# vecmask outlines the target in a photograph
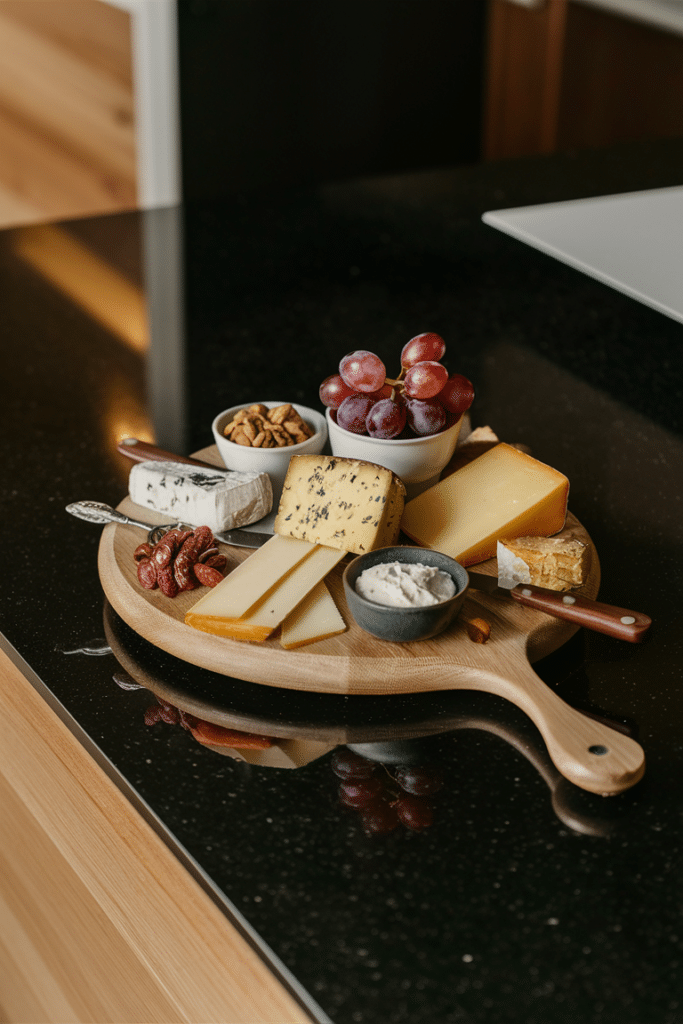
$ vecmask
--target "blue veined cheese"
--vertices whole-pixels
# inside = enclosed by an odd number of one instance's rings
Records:
[[[395,543],[398,537],[405,498],[405,488],[401,480],[388,469],[365,461],[326,455],[298,455],[291,458],[284,485],[274,529],[279,534],[359,554]]]
[[[129,478],[129,494],[133,502],[194,526],[205,525],[218,532],[250,524],[261,519],[271,511],[273,500],[270,478],[264,473],[215,470],[180,462],[144,461],[133,465]]]

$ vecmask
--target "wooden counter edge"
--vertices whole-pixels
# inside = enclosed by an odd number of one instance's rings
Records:
[[[283,1024],[314,1021],[269,969],[266,964],[8,657],[0,650],[0,875],[0,1018],[8,1024],[58,1021],[128,1024],[157,1021]]]

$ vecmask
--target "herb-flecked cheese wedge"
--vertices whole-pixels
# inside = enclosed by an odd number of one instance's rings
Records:
[[[401,480],[388,469],[365,461],[325,455],[299,455],[291,458],[274,527],[277,534],[360,554],[378,548],[393,545],[398,538],[405,499],[405,488]]]

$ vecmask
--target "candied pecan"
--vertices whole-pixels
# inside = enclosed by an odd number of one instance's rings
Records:
[[[158,584],[158,574],[157,567],[151,559],[145,558],[137,562],[137,574],[139,582],[144,589],[152,590],[157,588]]]
[[[202,550],[198,557],[198,561],[202,562],[206,562],[208,558],[218,554],[218,548],[214,546]]]
[[[261,429],[259,420],[255,417],[249,415],[244,421],[242,425],[242,429],[244,433],[248,438],[252,445],[255,438]]]
[[[156,545],[153,552],[153,560],[157,566],[162,567],[170,565],[173,559],[177,549],[177,538],[166,534]]]
[[[227,557],[222,554],[215,554],[207,559],[203,564],[205,564],[222,572],[224,571],[227,566]]]
[[[167,597],[172,598],[176,597],[179,591],[179,587],[175,577],[173,567],[169,565],[170,566],[158,567],[157,572],[157,579],[160,591]]]
[[[214,587],[224,579],[223,574],[217,569],[207,564],[198,562],[192,568],[198,582],[203,585],[209,587]]]
[[[214,546],[214,538],[211,529],[207,526],[200,526],[195,529],[193,533],[194,539],[194,546],[197,557],[206,550]]]

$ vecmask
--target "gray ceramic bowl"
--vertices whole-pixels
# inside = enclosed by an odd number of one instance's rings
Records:
[[[396,642],[408,642],[428,639],[445,630],[457,616],[470,581],[467,572],[458,562],[439,552],[424,548],[405,546],[398,546],[374,550],[356,558],[346,568],[343,575],[345,594],[350,611],[358,625],[369,633],[381,639]],[[362,571],[380,563],[394,561],[420,563],[436,567],[452,576],[456,586],[456,593],[452,598],[431,606],[411,608],[385,606],[362,597],[355,589],[356,580]]]

